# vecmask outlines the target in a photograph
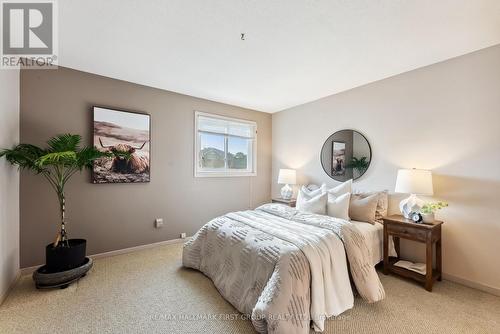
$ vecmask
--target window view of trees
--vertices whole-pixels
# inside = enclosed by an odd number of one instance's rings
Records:
[[[221,169],[226,168],[225,157],[227,157],[227,169],[247,169],[248,165],[248,139],[228,136],[213,134],[201,134],[201,144],[200,159],[202,168],[213,169]],[[226,142],[227,139],[227,153],[225,152]]]
[[[227,139],[228,154],[227,152],[228,165],[227,165],[229,169],[247,169],[247,159],[249,147],[249,140],[245,138],[233,137],[229,136]]]
[[[241,152],[237,152],[234,156],[230,153],[228,153],[228,168],[233,169],[246,169],[247,167],[247,155]]]
[[[202,168],[214,169],[221,168],[225,168],[225,152],[216,148],[212,147],[209,147],[202,149],[200,153]],[[227,156],[228,164],[228,169],[247,169],[247,155],[242,152],[238,152],[235,154],[228,152]]]

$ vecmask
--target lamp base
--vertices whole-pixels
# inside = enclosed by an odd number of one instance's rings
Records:
[[[407,198],[401,201],[399,207],[401,212],[405,218],[410,219],[410,213],[413,212],[420,212],[420,210],[425,203],[424,201],[420,199],[414,194],[412,194]]]
[[[290,187],[287,183],[285,186],[281,188],[281,198],[286,200],[290,200],[291,199],[293,195],[293,191],[292,187]]]

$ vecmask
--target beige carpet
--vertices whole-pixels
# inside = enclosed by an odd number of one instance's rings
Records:
[[[251,322],[239,318],[236,310],[221,297],[209,279],[197,271],[180,268],[181,245],[169,245],[130,254],[96,260],[93,268],[89,275],[67,289],[44,291],[36,290],[30,276],[23,277],[0,309],[0,333],[211,333],[254,333]],[[413,282],[390,276],[380,275],[387,294],[386,300],[370,305],[357,298],[355,308],[327,322],[327,333],[385,333],[500,333],[500,298],[446,281],[436,284],[432,294]]]

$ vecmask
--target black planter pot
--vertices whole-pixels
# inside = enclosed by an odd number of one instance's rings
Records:
[[[61,246],[53,247],[53,243],[46,246],[46,270],[49,272],[57,272],[69,270],[82,266],[86,260],[86,239],[68,239],[69,247],[63,247]]]

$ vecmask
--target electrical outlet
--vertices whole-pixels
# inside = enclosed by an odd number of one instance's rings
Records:
[[[181,233],[180,236],[180,238],[184,239],[185,237],[186,239],[186,233]]]
[[[157,228],[157,229],[162,227],[163,225],[163,218],[159,218],[155,219],[155,228]]]

